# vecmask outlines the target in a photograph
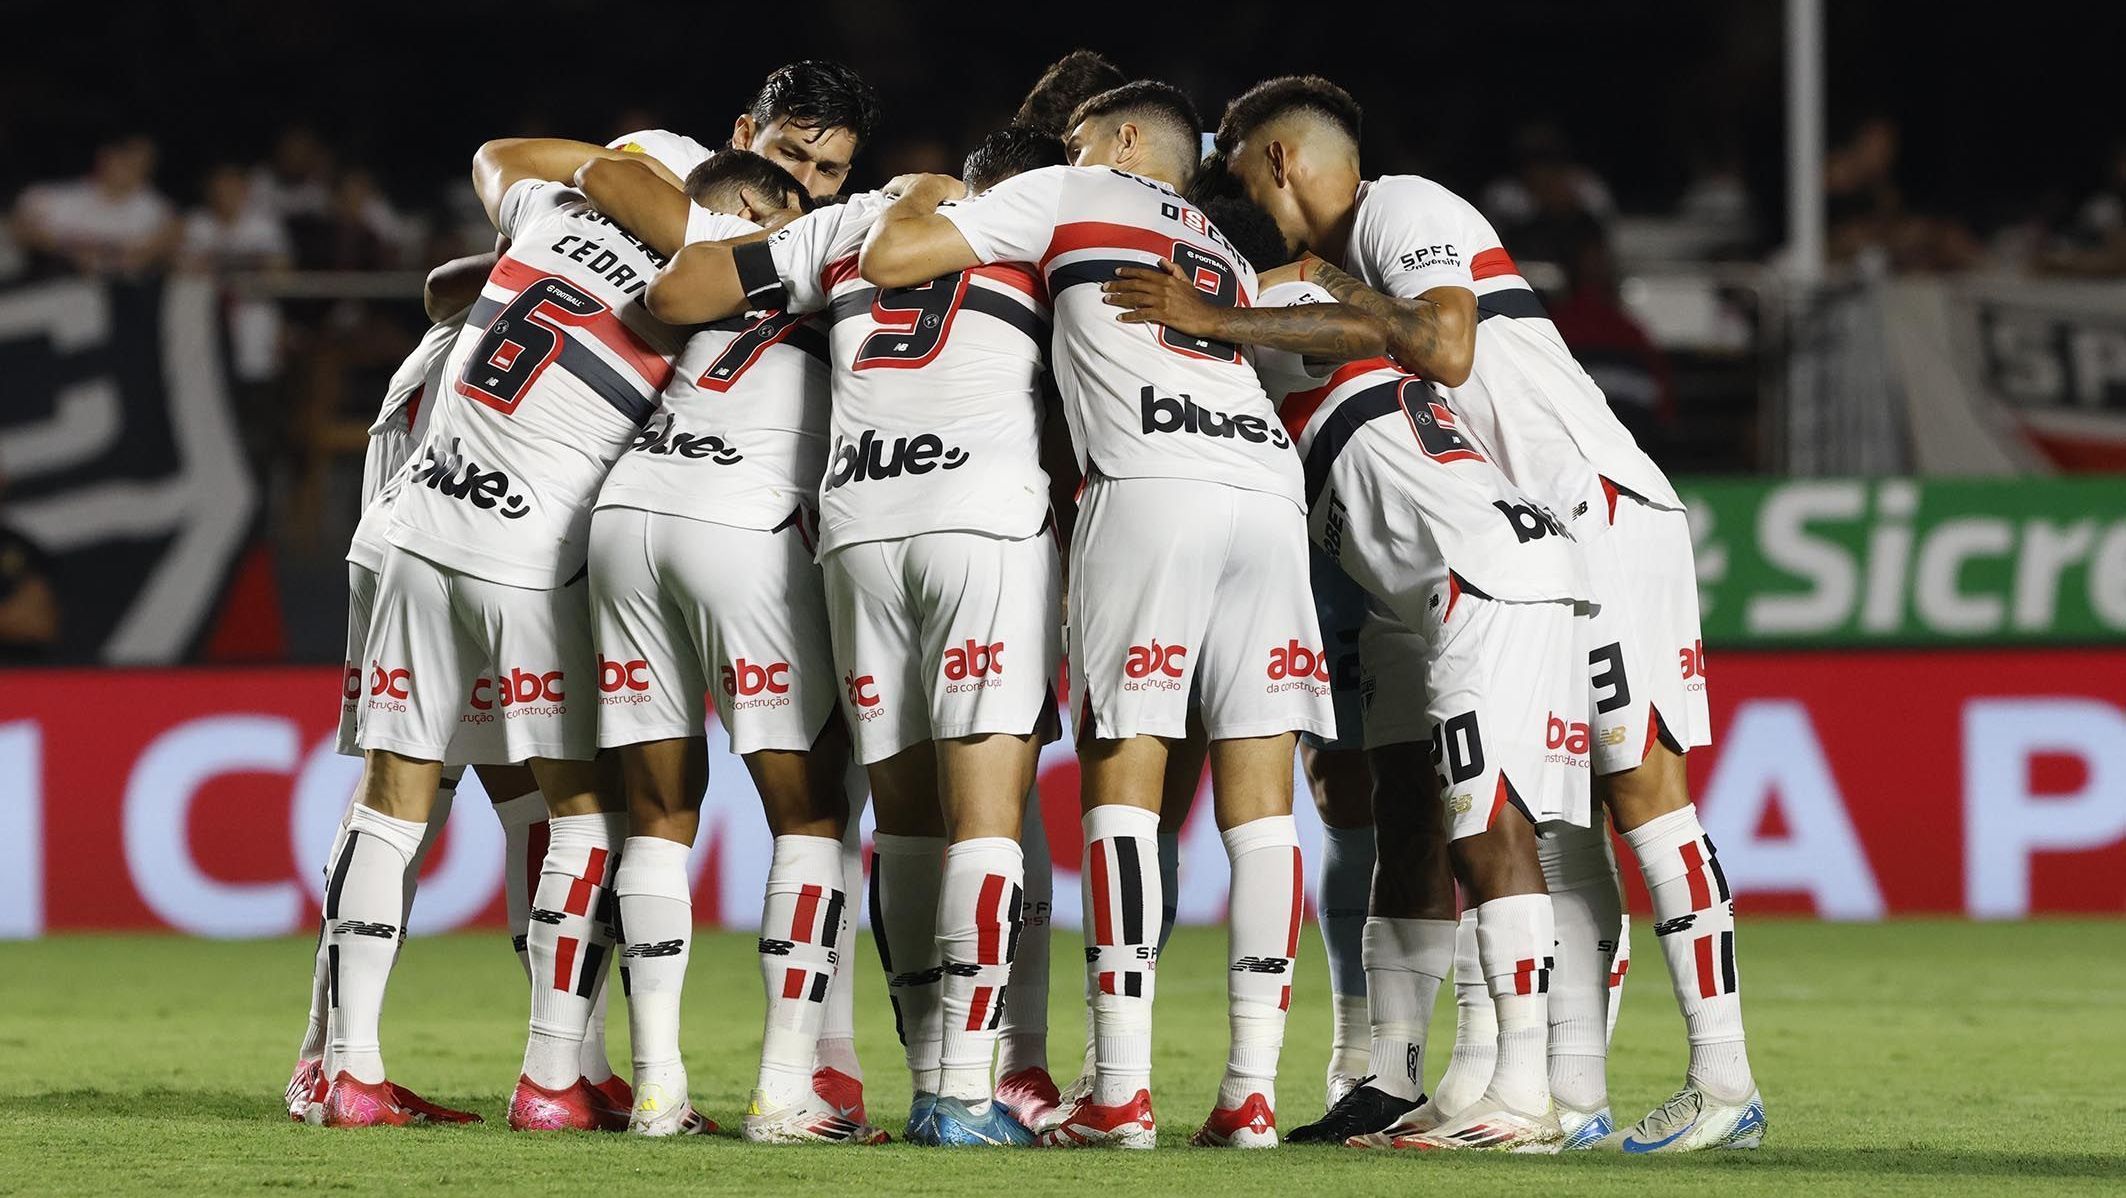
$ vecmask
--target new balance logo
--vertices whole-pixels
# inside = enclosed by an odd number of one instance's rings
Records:
[[[1232,415],[1197,405],[1190,396],[1167,397],[1157,395],[1153,387],[1146,385],[1140,389],[1141,429],[1145,435],[1178,432],[1186,432],[1219,439],[1237,439],[1256,444],[1269,444],[1281,449],[1289,447],[1290,442],[1282,424],[1253,415]]]
[[[627,945],[622,952],[622,957],[637,958],[668,957],[679,955],[684,949],[686,944],[685,940],[676,939]]]
[[[507,519],[523,518],[529,511],[528,499],[522,494],[513,492],[511,478],[502,470],[485,470],[464,455],[459,439],[452,438],[448,452],[443,452],[431,442],[425,444],[408,477],[415,486],[423,486],[443,496],[469,503],[479,510],[498,510]]]
[[[1282,975],[1288,972],[1291,963],[1289,958],[1273,957],[1242,956],[1230,965],[1230,971],[1270,975]]]
[[[395,939],[399,933],[398,925],[354,920],[340,920],[335,925],[335,932],[344,935],[356,935],[384,939]]]
[[[1693,926],[1698,916],[1694,913],[1687,913],[1672,919],[1658,922],[1654,925],[1657,937],[1664,937],[1687,930]]]
[[[942,967],[932,967],[927,969],[893,974],[889,978],[889,987],[898,988],[935,984],[941,981],[943,974]]]
[[[758,939],[757,950],[761,955],[780,956],[788,956],[792,951],[795,945],[792,941],[781,939],[763,938]]]
[[[946,962],[941,967],[943,974],[958,977],[976,977],[981,971],[981,966],[972,963],[956,962]]]
[[[937,434],[925,433],[910,437],[897,437],[888,445],[875,430],[864,430],[854,444],[837,437],[823,491],[830,491],[848,483],[896,478],[904,474],[921,475],[940,469],[957,469],[971,458],[966,451],[956,446],[948,446]]]
[[[566,916],[561,912],[534,907],[529,910],[529,920],[550,925],[560,925]]]

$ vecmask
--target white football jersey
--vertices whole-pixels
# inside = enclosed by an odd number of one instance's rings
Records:
[[[1474,206],[1435,182],[1415,176],[1387,176],[1361,185],[1346,266],[1367,285],[1395,297],[1413,298],[1436,286],[1461,286],[1476,294],[1479,321],[1471,376],[1462,386],[1444,390],[1453,409],[1463,417],[1463,428],[1517,484],[1574,523],[1604,501],[1600,480],[1605,477],[1660,507],[1683,507],[1665,476],[1612,413],[1601,390],[1576,361],[1488,221]]]
[[[980,267],[909,288],[878,289],[857,275],[857,256],[865,237],[889,201],[876,192],[802,216],[770,239],[770,252],[793,312],[825,311],[833,366],[832,441],[820,490],[821,552],[863,541],[895,539],[932,531],[969,531],[1010,538],[1033,536],[1048,518],[1048,477],[1040,465],[1041,379],[1048,340],[1049,311],[1045,290],[1031,269],[1014,263]]]
[[[658,414],[640,431],[608,475],[598,497],[597,507],[627,507],[752,529],[775,530],[799,511],[815,508],[824,460],[829,407],[828,341],[818,318],[793,312],[754,312],[695,328],[682,347]],[[714,213],[697,206],[691,210],[686,241],[721,240],[757,232],[759,227],[738,217]]]
[[[583,569],[592,504],[608,470],[652,413],[671,376],[679,334],[650,316],[640,298],[664,259],[593,209],[579,192],[556,183],[528,180],[513,185],[501,204],[499,228],[513,243],[492,271],[450,353],[446,373],[449,385],[435,403],[432,424],[416,450],[386,533],[388,542],[449,568],[506,585],[537,588],[563,586]]]
[[[1397,544],[1323,546],[1335,556],[1398,558],[1437,552],[1447,568],[1492,598],[1525,602],[1585,597],[1583,567],[1572,542],[1549,511],[1513,484],[1459,429],[1455,413],[1439,388],[1381,358],[1336,365],[1311,365],[1297,354],[1262,347],[1256,352],[1259,371],[1304,462],[1308,504],[1317,509],[1334,481],[1346,471],[1392,472],[1393,477],[1336,489],[1341,501],[1360,495],[1393,495],[1402,511],[1376,513],[1362,524],[1372,529],[1395,529],[1406,511],[1423,527]],[[1334,301],[1315,283],[1287,282],[1268,289],[1260,299],[1264,307]],[[1316,511],[1314,525],[1334,529],[1339,522]],[[1395,573],[1423,574],[1402,561]]]
[[[708,158],[713,152],[693,138],[666,130],[650,129],[626,134],[607,143],[607,148],[654,158],[684,182],[695,167]]]
[[[465,322],[465,311],[432,326],[391,377],[378,415],[368,430],[371,444],[364,472],[364,506],[345,560],[381,572],[384,543],[383,534],[394,499],[404,479],[406,459],[425,433],[437,398],[441,393],[449,351]]]
[[[1113,278],[1116,268],[1174,261],[1219,303],[1245,306],[1254,302],[1256,272],[1200,211],[1163,183],[1114,169],[1056,166],[1020,174],[967,201],[941,209],[984,263],[1012,262],[1034,264],[1045,280],[1055,310],[1054,365],[1080,466],[1109,477],[1159,477],[1195,479],[1277,494],[1301,504],[1301,466],[1252,368],[1235,345],[1191,337],[1158,325],[1119,323],[1119,309],[1103,303],[1099,284]]]

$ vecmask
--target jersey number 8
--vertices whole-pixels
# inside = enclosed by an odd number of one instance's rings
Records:
[[[1239,297],[1238,278],[1231,266],[1218,257],[1187,243],[1175,242],[1171,260],[1215,306],[1236,307]],[[1162,326],[1161,341],[1164,346],[1182,354],[1216,361],[1237,363],[1242,359],[1238,346],[1232,343],[1193,336]]]

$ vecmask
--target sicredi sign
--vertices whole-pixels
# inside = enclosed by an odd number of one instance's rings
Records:
[[[1706,640],[1714,645],[2100,643],[2126,640],[2126,476],[1981,480],[1847,479],[1759,483],[1697,481],[1683,489],[1692,519]]]

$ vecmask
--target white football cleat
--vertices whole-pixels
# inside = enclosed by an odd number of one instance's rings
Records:
[[[1613,1136],[1615,1129],[1610,1109],[1606,1106],[1588,1110],[1583,1110],[1558,1102],[1557,1112],[1560,1125],[1564,1135],[1563,1151],[1591,1150],[1601,1146],[1602,1142]]]
[[[1343,1141],[1347,1147],[1362,1148],[1399,1148],[1398,1140],[1430,1132],[1448,1121],[1447,1115],[1433,1098],[1426,1095],[1421,1103],[1388,1127],[1376,1132],[1352,1136]]]
[[[677,1077],[645,1082],[634,1090],[633,1103],[626,1130],[629,1134],[654,1138],[683,1135],[706,1134],[716,1131],[716,1125],[702,1116],[693,1108],[687,1095],[685,1073],[680,1071]]]
[[[1468,1112],[1427,1131],[1397,1136],[1391,1146],[1400,1149],[1435,1150],[1474,1150],[1537,1154],[1555,1154],[1563,1147],[1564,1135],[1555,1106],[1547,1103],[1540,1115],[1517,1111],[1489,1097]]]
[[[1746,1150],[1761,1147],[1768,1125],[1760,1093],[1754,1089],[1740,1102],[1723,1101],[1694,1086],[1688,1085],[1623,1135],[1617,1146],[1627,1154],[1684,1152],[1714,1149]]]
[[[796,1103],[776,1105],[761,1090],[754,1089],[741,1125],[742,1137],[749,1142],[774,1144],[827,1143],[871,1145],[885,1143],[889,1137],[883,1130],[843,1115],[809,1089]]]

